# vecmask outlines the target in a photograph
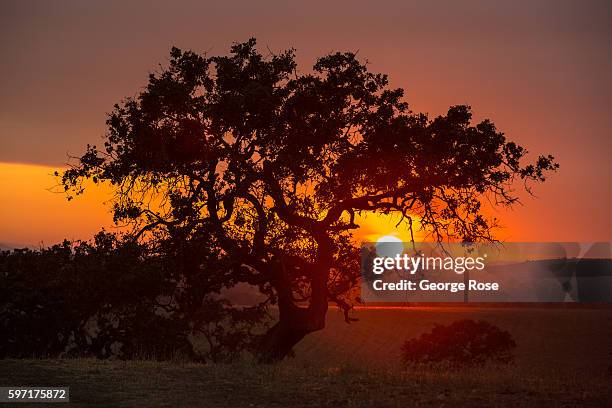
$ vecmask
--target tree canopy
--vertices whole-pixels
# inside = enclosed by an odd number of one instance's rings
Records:
[[[261,54],[252,39],[232,46],[228,56],[210,56],[172,48],[168,66],[150,75],[147,86],[136,97],[124,99],[108,116],[104,147],[89,146],[77,164],[61,175],[66,192],[81,194],[85,179],[113,184],[115,190],[114,221],[132,224],[132,237],[163,251],[183,251],[190,264],[180,269],[185,286],[198,293],[202,273],[221,287],[230,287],[241,282],[256,286],[279,311],[278,322],[268,331],[260,347],[263,361],[282,359],[304,335],[324,327],[328,302],[335,302],[348,313],[354,300],[350,295],[359,275],[358,255],[350,234],[356,227],[355,214],[365,211],[401,215],[401,222],[412,231],[414,219],[435,240],[452,239],[466,241],[492,240],[492,222],[483,215],[482,199],[488,198],[498,205],[512,205],[517,199],[512,190],[516,182],[543,181],[547,172],[558,168],[552,156],[538,156],[533,163],[525,163],[526,149],[506,139],[490,120],[473,123],[470,106],[451,106],[446,114],[433,118],[411,111],[401,88],[390,88],[387,75],[371,72],[354,52],[336,53],[320,57],[309,72],[298,71],[294,51]]]

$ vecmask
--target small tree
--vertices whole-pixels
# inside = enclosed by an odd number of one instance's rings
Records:
[[[352,53],[336,53],[319,58],[310,73],[298,73],[293,50],[265,56],[256,50],[254,39],[232,46],[230,56],[207,56],[172,48],[168,68],[150,75],[147,87],[137,96],[118,104],[109,116],[103,150],[90,145],[76,166],[62,174],[65,191],[81,193],[84,179],[109,182],[115,187],[114,220],[133,224],[133,237],[152,243],[206,241],[207,279],[227,287],[242,281],[258,287],[279,310],[278,321],[268,332],[260,348],[262,361],[280,360],[307,334],[323,328],[329,301],[343,308],[347,322],[352,302],[349,292],[358,280],[358,254],[351,242],[351,231],[357,228],[354,215],[363,211],[399,214],[410,229],[414,218],[438,241],[448,237],[469,241],[490,240],[492,224],[482,215],[480,200],[487,194],[504,206],[516,202],[510,188],[513,179],[544,180],[545,172],[557,168],[551,156],[541,156],[532,164],[524,165],[521,161],[527,151],[506,139],[488,119],[473,125],[469,106],[452,106],[446,115],[431,119],[424,114],[410,112],[401,89],[390,89],[386,75],[373,73]],[[183,278],[187,285],[195,285],[198,252],[193,254],[194,268]]]

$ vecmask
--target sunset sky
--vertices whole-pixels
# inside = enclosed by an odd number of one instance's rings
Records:
[[[87,143],[101,145],[106,113],[125,96],[134,96],[146,83],[148,73],[165,64],[171,46],[214,54],[226,53],[232,42],[257,37],[260,48],[275,51],[295,47],[301,71],[308,71],[317,57],[336,50],[350,50],[369,60],[371,70],[388,73],[393,86],[403,87],[412,109],[429,113],[431,117],[444,113],[450,104],[471,104],[477,119],[490,118],[511,139],[527,147],[530,152],[554,154],[562,168],[544,184],[535,186],[535,198],[522,194],[523,206],[495,214],[507,228],[497,233],[500,239],[511,241],[612,241],[611,189],[612,115],[612,2],[601,1],[437,2],[378,1],[374,2],[272,2],[168,3],[154,2],[53,2],[4,1],[0,6],[0,245],[51,244],[65,238],[87,239],[103,226],[109,226],[111,218],[102,202],[108,199],[108,191],[95,191],[68,203],[63,195],[55,193],[52,172],[65,164],[68,154],[79,155]],[[362,236],[394,233],[394,222],[370,217],[363,222]]]

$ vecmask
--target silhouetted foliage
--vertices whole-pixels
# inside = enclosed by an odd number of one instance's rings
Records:
[[[261,342],[262,361],[281,360],[306,334],[323,328],[329,301],[344,309],[347,322],[354,299],[353,291],[359,276],[358,253],[351,240],[351,231],[356,228],[355,214],[364,211],[401,215],[403,224],[411,229],[413,218],[438,241],[449,237],[468,241],[491,240],[493,223],[482,215],[481,200],[486,197],[503,206],[515,203],[510,184],[516,179],[542,181],[547,171],[557,169],[552,156],[539,156],[532,165],[522,163],[526,150],[505,138],[488,119],[474,125],[469,106],[452,106],[445,115],[430,119],[424,114],[411,112],[400,88],[389,88],[387,75],[372,73],[352,52],[331,54],[318,59],[310,72],[298,72],[293,50],[267,55],[259,53],[254,39],[233,46],[229,56],[208,56],[172,48],[168,67],[150,75],[147,87],[137,96],[117,104],[108,118],[103,150],[91,145],[76,165],[61,175],[66,192],[82,194],[85,179],[110,183],[115,189],[114,220],[133,225],[133,239],[186,254],[184,269],[192,271],[205,264],[203,271],[184,275],[185,295],[244,282],[258,288],[279,310],[279,319]],[[207,242],[204,252],[190,250],[191,242]],[[201,295],[189,300],[191,311],[200,307]]]
[[[509,332],[503,330],[485,321],[477,321],[466,319],[454,322],[447,326],[437,325],[429,332],[423,334],[417,338],[407,340],[402,347],[402,360],[405,365],[424,363],[444,363],[456,367],[481,364],[488,362],[507,364],[513,360],[512,352],[516,345]]]
[[[251,326],[263,318],[263,314],[257,310],[224,307],[223,303],[210,297],[216,292],[214,288],[202,286],[203,293],[197,308],[191,309],[189,302],[183,298],[182,282],[176,279],[180,271],[176,263],[185,261],[173,258],[168,254],[151,254],[147,246],[131,240],[122,241],[112,234],[103,232],[96,235],[93,242],[64,243],[39,250],[20,249],[0,252],[0,326],[3,334],[0,338],[0,357],[22,357],[71,355],[123,358],[143,357],[164,359],[180,355],[193,359],[223,361],[232,358],[249,346]],[[194,349],[189,337],[198,333],[202,327],[217,327],[217,335],[211,338],[211,347],[198,354]],[[231,336],[223,331],[225,327],[233,328]],[[240,341],[228,341],[232,336],[240,336]]]

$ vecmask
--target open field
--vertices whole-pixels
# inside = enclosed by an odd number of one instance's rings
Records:
[[[321,355],[329,362],[340,363],[358,361],[360,365],[394,366],[398,364],[400,348],[405,340],[430,330],[436,324],[446,324],[462,319],[486,320],[511,333],[517,343],[516,354],[517,365],[523,369],[538,367],[547,369],[598,372],[604,372],[612,363],[612,308],[587,309],[583,308],[556,308],[450,307],[417,307],[413,308],[370,309],[358,310],[355,316],[359,318],[358,322],[345,324],[342,315],[337,309],[329,310],[327,329],[310,335],[297,346],[296,353],[299,360],[310,361]]]
[[[346,326],[337,310],[330,311],[327,329],[310,336],[297,347],[296,357],[276,366],[260,366],[244,362],[227,365],[201,365],[183,362],[67,360],[0,360],[0,385],[70,385],[72,406],[105,406],[165,407],[188,406],[260,407],[427,406],[612,406],[612,376],[607,372],[612,363],[612,309],[515,309],[416,308],[407,310],[363,310],[359,312],[360,322]],[[451,372],[434,367],[427,367],[406,371],[399,369],[399,348],[403,340],[427,330],[435,323],[448,323],[463,318],[486,319],[511,332],[517,342],[516,363],[507,367],[488,367]]]

